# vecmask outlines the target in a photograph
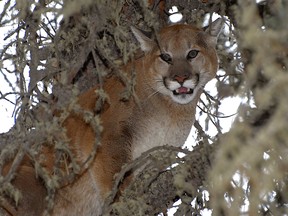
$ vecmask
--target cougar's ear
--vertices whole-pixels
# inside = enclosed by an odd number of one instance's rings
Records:
[[[215,43],[216,45],[218,37],[220,33],[224,26],[224,21],[226,21],[222,18],[219,18],[217,19],[210,24],[209,26],[205,28],[205,32],[209,34],[211,36],[213,43]]]
[[[147,36],[140,30],[132,26],[131,25],[131,29],[133,33],[137,40],[140,44],[142,51],[146,52],[145,53],[149,52],[154,48],[155,44],[154,40],[153,40]]]

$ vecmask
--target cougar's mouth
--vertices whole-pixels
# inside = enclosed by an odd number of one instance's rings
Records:
[[[182,95],[189,94],[193,94],[194,90],[194,89],[183,87],[181,87],[173,91],[173,94],[176,95]]]

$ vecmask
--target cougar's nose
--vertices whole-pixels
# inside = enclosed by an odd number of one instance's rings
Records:
[[[189,74],[182,74],[180,75],[174,75],[173,79],[181,84],[183,84],[185,80],[187,80],[189,78]]]

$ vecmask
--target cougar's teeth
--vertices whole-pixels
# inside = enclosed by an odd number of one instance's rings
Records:
[[[192,94],[193,93],[193,89],[188,88],[184,87],[181,87],[177,89],[172,92],[176,95],[183,94]]]

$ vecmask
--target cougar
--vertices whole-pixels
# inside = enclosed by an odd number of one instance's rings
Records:
[[[133,160],[152,147],[165,145],[180,146],[184,143],[194,122],[197,103],[206,83],[214,77],[218,68],[218,60],[215,48],[218,36],[223,22],[221,18],[210,24],[205,30],[191,25],[177,24],[165,27],[157,34],[157,40],[152,40],[135,27],[131,29],[139,43],[144,55],[140,58],[129,63],[123,67],[123,71],[129,73],[134,72],[136,82],[133,90],[136,97],[132,97],[128,100],[122,100],[121,92],[125,91],[125,85],[115,76],[110,77],[105,80],[103,87],[110,99],[105,108],[99,113],[103,129],[101,133],[101,143],[93,161],[87,169],[76,181],[61,188],[57,191],[52,215],[101,215],[101,208],[105,198],[113,186],[114,177],[125,163]],[[12,202],[1,206],[13,215],[42,215],[45,208],[45,198],[47,193],[43,184],[36,176],[33,166],[24,161],[18,168],[16,177],[12,182],[22,193],[23,197],[19,203],[15,208]],[[71,113],[64,122],[70,147],[79,162],[83,163],[92,151],[96,136],[90,124],[86,123],[81,115],[76,113]],[[96,113],[95,106],[97,99],[97,86],[78,97],[78,103],[83,110]],[[54,157],[47,156],[47,160],[53,160]],[[47,164],[53,164],[53,161],[47,161]]]

